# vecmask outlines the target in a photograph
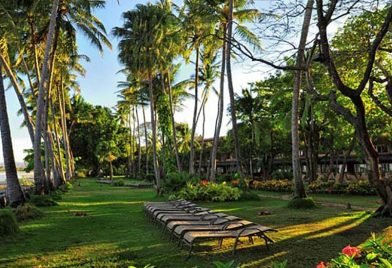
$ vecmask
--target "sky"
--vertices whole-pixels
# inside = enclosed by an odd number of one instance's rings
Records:
[[[92,61],[83,64],[87,71],[85,77],[80,77],[79,81],[81,88],[81,95],[89,102],[95,105],[100,105],[110,107],[114,107],[117,100],[117,82],[123,80],[122,74],[116,74],[122,67],[118,61],[117,56],[118,52],[117,47],[118,40],[110,34],[112,28],[116,26],[121,26],[123,22],[121,15],[124,11],[129,10],[134,8],[136,4],[145,3],[149,1],[125,0],[121,0],[119,5],[115,0],[108,0],[106,8],[95,12],[96,16],[101,19],[107,30],[113,46],[113,50],[105,49],[103,56],[81,35],[77,35],[80,53],[88,55]],[[12,87],[6,93],[7,103],[14,149],[14,153],[16,162],[22,162],[25,155],[24,150],[31,148],[31,143],[25,128],[20,126],[23,120],[21,115],[16,115],[20,107]],[[233,66],[234,88],[236,93],[240,93],[242,88],[247,87],[248,83],[260,80],[267,75],[269,69],[262,65],[255,65],[248,62],[234,62]],[[214,127],[217,110],[217,96],[211,95],[206,107],[206,137],[212,137],[214,133]],[[187,122],[191,127],[194,100],[190,99],[184,102],[183,110],[176,112],[175,116],[176,122]],[[226,89],[225,94],[225,112],[222,126],[221,135],[225,135],[231,124],[227,110],[227,105],[229,101],[228,91]],[[188,78],[192,75],[193,68],[190,66],[181,69],[178,80]],[[259,1],[255,2],[258,8],[262,8],[267,1]],[[201,133],[201,123],[195,132]],[[3,156],[0,152],[0,163],[3,163]],[[178,3],[182,1],[178,0],[173,2]],[[215,87],[218,88],[218,80]]]

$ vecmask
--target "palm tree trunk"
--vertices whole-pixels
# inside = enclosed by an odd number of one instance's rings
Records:
[[[171,83],[170,78],[170,74],[167,75],[168,79],[168,83],[169,103],[169,107],[172,123],[173,141],[174,145],[176,160],[178,172],[182,172],[182,166],[179,154],[177,139],[176,128],[174,114],[173,100]]]
[[[17,79],[4,57],[0,54],[1,63],[5,70],[5,71],[13,86],[19,102],[24,118],[28,131],[31,140],[32,146],[34,143],[34,132],[33,121],[30,115],[29,114],[27,106],[24,99],[22,91],[19,84],[18,85]]]
[[[138,108],[136,105],[136,116],[137,126],[138,144],[138,150],[137,148],[138,154],[138,166],[137,173],[140,174],[141,172],[141,141],[140,128],[140,124]]]
[[[143,104],[142,106],[142,112],[144,125],[145,143],[146,152],[144,153],[146,154],[145,157],[146,164],[145,165],[145,173],[148,174],[149,172],[149,165],[148,148],[148,135],[147,128],[146,123],[147,125],[145,111]]]
[[[314,0],[308,0],[307,2],[303,24],[301,33],[300,42],[297,55],[296,66],[299,69],[295,72],[295,76],[293,92],[292,107],[291,127],[292,135],[292,164],[293,168],[294,190],[294,198],[302,198],[306,197],[305,187],[302,179],[300,158],[299,151],[299,95],[301,86],[302,70],[304,63],[304,54],[312,13]]]
[[[52,113],[52,116],[53,126],[56,144],[58,163],[58,167],[61,179],[64,184],[66,181],[65,174],[64,170],[63,165],[62,155],[60,142],[56,119],[55,115],[56,115],[53,103],[51,101],[50,104],[51,109]]]
[[[241,155],[238,132],[235,101],[231,67],[231,45],[233,17],[234,0],[230,0],[229,5],[228,27],[227,30],[228,31],[227,36],[229,40],[227,44],[227,60],[226,64],[227,71],[228,87],[230,99],[230,107],[233,135],[234,147],[235,151],[236,163],[236,171],[242,174]]]
[[[135,113],[136,107],[134,107],[133,112],[133,132],[132,137],[133,141],[132,146],[132,156],[133,162],[132,160],[133,166],[133,177],[136,178],[136,161],[134,153],[136,150],[136,122],[135,117],[136,117]]]
[[[195,155],[194,146],[194,141],[197,124],[197,120],[198,104],[198,95],[199,65],[199,60],[200,50],[199,46],[197,46],[196,51],[195,73],[195,79],[194,84],[195,90],[195,94],[194,98],[195,98],[194,110],[192,128],[190,146],[189,168],[189,172],[191,175],[194,174],[194,153]]]
[[[201,146],[199,158],[199,161],[198,174],[201,175],[201,171],[203,159],[203,155],[205,147],[205,143],[204,139],[205,135],[205,120],[206,122],[205,109],[206,102],[205,100],[203,104],[202,102],[202,118],[203,116],[202,123],[202,129]]]
[[[2,70],[2,66],[0,62],[0,126],[2,146],[3,152],[4,164],[6,173],[7,195],[8,200],[11,207],[15,207],[24,202],[25,200],[24,195],[19,182],[16,167],[13,151],[13,147],[12,142],[6,103],[5,92]]]
[[[149,71],[148,78],[149,82],[150,108],[151,115],[152,133],[152,141],[153,155],[153,159],[154,173],[156,181],[156,190],[158,195],[161,195],[161,187],[160,172],[157,154],[156,142],[157,142],[157,131],[155,116],[155,108],[153,86],[152,76],[151,71]]]
[[[58,13],[59,0],[53,0],[52,8],[46,45],[43,63],[41,74],[41,78],[39,86],[37,105],[36,124],[36,128],[34,136],[34,170],[35,192],[38,194],[42,194],[44,189],[43,188],[43,175],[42,170],[38,164],[36,163],[41,162],[41,144],[42,124],[44,108],[45,98],[45,93],[47,89],[48,85],[48,79],[50,71],[50,55],[55,35],[56,20]]]
[[[210,164],[210,170],[209,179],[214,182],[216,179],[216,159],[218,146],[221,127],[222,123],[224,108],[224,81],[226,61],[227,55],[226,56],[227,51],[227,47],[226,36],[227,27],[225,24],[223,27],[223,36],[224,36],[223,40],[222,55],[220,85],[220,91],[218,105],[218,112],[215,129],[213,145],[211,153]]]

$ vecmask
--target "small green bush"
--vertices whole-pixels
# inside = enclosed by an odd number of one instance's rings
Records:
[[[13,234],[17,233],[19,230],[18,224],[15,216],[11,210],[7,209],[1,209],[0,212],[0,236],[12,235]]]
[[[343,194],[366,195],[375,195],[376,193],[375,188],[367,180],[363,180],[355,181],[347,183],[337,183],[334,181],[325,181],[317,180],[312,182],[308,186],[309,192],[314,193],[322,193]]]
[[[232,261],[230,261],[226,263],[225,263],[218,261],[213,262],[215,268],[235,268],[239,267],[234,261],[233,259]]]
[[[29,202],[33,204],[38,207],[45,207],[52,206],[56,206],[58,205],[56,201],[52,199],[54,198],[53,197],[49,195],[31,195],[30,198]]]
[[[70,182],[66,182],[66,183],[60,186],[59,189],[61,191],[65,193],[66,192],[67,192],[73,188],[73,186]]]
[[[155,175],[152,173],[147,173],[149,174],[145,174],[144,179],[145,180],[149,182],[154,182],[155,180]]]
[[[62,199],[62,194],[63,192],[59,190],[55,191],[50,193],[51,198],[55,201],[61,201]]]
[[[125,184],[124,180],[123,180],[119,179],[121,180],[116,180],[111,184],[114,186],[124,186]]]
[[[300,209],[312,209],[317,207],[317,206],[312,198],[295,198],[291,200],[288,205],[289,208]]]
[[[33,205],[28,203],[24,203],[26,204],[20,205],[14,209],[14,213],[18,221],[22,221],[26,220],[39,218],[43,216],[43,212]]]
[[[168,173],[166,176],[164,183],[164,188],[165,192],[170,193],[176,192],[186,186],[187,182],[188,182],[193,178],[188,174],[190,173],[182,172],[176,172],[174,173]]]
[[[260,199],[259,195],[257,195],[257,194],[250,191],[243,191],[240,196],[239,200],[244,201],[259,201]]]
[[[171,198],[192,200],[195,201],[212,201],[216,202],[231,201],[238,200],[241,195],[241,190],[230,186],[225,183],[218,184],[216,183],[206,183],[204,179],[201,183],[195,184],[189,183],[182,189],[176,194],[171,196]]]
[[[88,170],[86,169],[78,169],[76,172],[77,177],[82,178],[86,178],[88,174]]]

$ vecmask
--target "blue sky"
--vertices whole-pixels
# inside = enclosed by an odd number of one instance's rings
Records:
[[[113,50],[105,49],[103,56],[81,35],[78,35],[78,41],[80,53],[88,55],[92,61],[84,64],[87,72],[85,77],[80,77],[79,82],[81,86],[81,95],[89,102],[96,105],[101,105],[113,108],[117,100],[116,94],[117,88],[117,82],[123,80],[122,74],[115,74],[122,68],[117,59],[117,41],[110,33],[112,28],[116,26],[121,26],[123,22],[121,15],[124,11],[132,9],[139,3],[144,4],[147,0],[142,1],[132,0],[121,0],[119,5],[116,0],[108,0],[106,8],[95,12],[98,18],[102,20],[109,34],[109,38],[113,45]],[[23,161],[24,153],[24,149],[32,148],[26,129],[20,127],[22,121],[22,117],[17,115],[19,108],[19,104],[11,87],[6,94],[14,148],[15,157],[17,162]],[[242,88],[247,87],[248,82],[253,82],[264,78],[271,70],[262,65],[245,62],[234,62],[233,67],[234,86],[237,93],[240,93]],[[214,126],[217,110],[217,97],[212,95],[209,100],[206,106],[207,111],[206,126],[206,137],[213,137]],[[193,106],[193,99],[185,101],[182,111],[178,111],[175,116],[177,122],[186,122],[191,125]],[[178,79],[188,78],[192,74],[193,66],[185,66],[180,72]],[[226,111],[220,135],[224,135],[230,127],[230,121]],[[265,8],[270,2],[262,0],[255,1],[256,7],[263,12]],[[225,92],[225,110],[229,101],[227,89]],[[335,32],[340,25],[336,22],[331,32]],[[292,41],[297,42],[298,37],[294,36]],[[197,132],[201,133],[201,126],[198,126]],[[181,0],[175,0],[174,3],[181,3]],[[2,161],[2,153],[0,153],[0,164]],[[215,87],[218,88],[218,80]],[[264,43],[269,40],[263,40]]]

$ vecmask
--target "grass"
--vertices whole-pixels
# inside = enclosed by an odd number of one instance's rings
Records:
[[[376,209],[380,206],[380,200],[378,196],[363,196],[357,195],[335,194],[309,194],[309,196],[313,198],[315,202],[321,202],[334,203],[346,205],[349,203],[352,205],[360,207]],[[290,193],[279,192],[275,192],[258,190],[254,192],[259,194],[263,196],[279,198],[278,197],[290,195]]]
[[[187,250],[180,250],[172,243],[154,226],[147,221],[141,209],[143,202],[149,200],[159,201],[163,198],[156,198],[153,189],[135,189],[99,184],[94,179],[83,179],[68,193],[64,195],[58,206],[42,208],[45,214],[43,218],[21,224],[21,232],[12,237],[0,240],[0,267],[29,267],[43,265],[47,267],[126,267],[132,264],[141,267],[149,263],[158,267],[212,267],[212,262],[217,260],[225,262],[235,259],[243,267],[269,267],[273,262],[288,259],[288,267],[314,267],[320,261],[336,257],[338,252],[347,244],[357,245],[365,241],[372,232],[384,232],[392,238],[392,228],[388,228],[391,219],[372,218],[370,214],[365,212],[354,212],[337,208],[321,208],[310,210],[292,210],[287,208],[287,201],[274,198],[263,198],[259,201],[249,201],[218,203],[202,203],[201,205],[277,228],[280,232],[270,235],[276,242],[269,253],[261,240],[256,240],[256,246],[251,246],[246,243],[240,246],[236,256],[230,254],[232,241],[225,241],[222,249],[216,249],[216,242],[210,242],[196,248],[196,254],[186,261]],[[258,216],[258,211],[270,211],[272,215]],[[78,212],[84,212],[83,217],[74,216]]]

